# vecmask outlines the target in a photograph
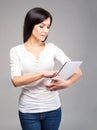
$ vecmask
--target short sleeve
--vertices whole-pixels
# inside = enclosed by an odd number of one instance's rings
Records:
[[[15,49],[16,48],[11,48],[10,53],[10,64],[11,78],[13,78],[15,76],[20,76],[21,74],[21,70],[19,60],[19,58]]]
[[[54,51],[55,60],[56,59],[62,64],[63,64],[68,61],[70,61],[70,58],[63,52],[64,51],[57,46],[55,44],[53,50],[54,48],[53,52]]]

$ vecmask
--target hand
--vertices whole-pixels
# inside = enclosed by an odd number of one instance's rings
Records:
[[[68,88],[70,86],[70,82],[71,81],[62,79],[59,77],[53,77],[52,80],[52,82],[46,85],[47,90],[52,91],[60,90],[61,89]]]
[[[47,72],[43,72],[43,76],[47,78],[51,78],[57,75],[58,71],[45,71]]]

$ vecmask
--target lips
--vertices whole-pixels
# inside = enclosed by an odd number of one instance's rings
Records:
[[[42,37],[46,37],[46,35],[41,35]]]
[[[45,39],[47,36],[48,35],[41,35],[42,39]]]

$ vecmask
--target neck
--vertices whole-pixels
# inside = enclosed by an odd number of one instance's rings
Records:
[[[45,44],[44,43],[32,37],[30,37],[27,42],[29,45],[37,46],[41,46]]]

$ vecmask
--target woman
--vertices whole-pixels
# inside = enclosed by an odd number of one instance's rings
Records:
[[[40,8],[34,8],[30,10],[29,10],[25,17],[23,35],[24,40],[24,44],[18,45],[10,49],[10,57],[11,77],[12,81],[15,87],[21,87],[22,89],[21,94],[19,100],[19,116],[22,128],[22,130],[58,130],[60,124],[61,118],[61,105],[59,97],[57,90],[64,89],[62,88],[67,88],[70,86],[79,79],[82,74],[81,70],[79,69],[67,80],[62,79],[58,77],[55,77],[57,73],[58,72],[54,70],[55,59],[59,61],[62,64],[70,60],[64,53],[62,50],[52,43],[46,43],[45,40],[47,39],[48,33],[52,23],[52,17],[50,13],[44,9]],[[53,80],[53,82],[49,82],[49,78]]]

